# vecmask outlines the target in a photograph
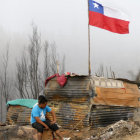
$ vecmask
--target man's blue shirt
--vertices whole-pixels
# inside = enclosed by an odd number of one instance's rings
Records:
[[[41,108],[37,105],[35,105],[32,110],[31,115],[31,124],[36,122],[36,121],[35,117],[39,117],[41,121],[45,121],[47,119],[45,118],[46,112],[50,112],[51,110],[52,109],[48,106],[47,106],[44,108],[43,109]]]

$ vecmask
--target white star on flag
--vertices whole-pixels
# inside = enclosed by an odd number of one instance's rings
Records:
[[[93,3],[94,7],[95,8],[99,9],[99,5],[97,3]]]

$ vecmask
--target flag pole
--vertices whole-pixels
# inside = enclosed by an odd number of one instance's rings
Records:
[[[57,73],[59,73],[59,63],[60,62],[56,61],[57,67]]]
[[[90,55],[90,32],[89,19],[89,0],[87,0],[88,4],[88,73],[90,77],[91,73],[91,68]]]

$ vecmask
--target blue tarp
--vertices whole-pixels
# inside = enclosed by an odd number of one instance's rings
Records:
[[[15,100],[9,101],[8,100],[7,105],[17,105],[24,106],[30,108],[32,108],[38,101],[39,100],[31,99],[17,99]]]

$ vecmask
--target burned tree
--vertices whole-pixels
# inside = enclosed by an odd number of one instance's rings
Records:
[[[50,61],[49,53],[49,45],[47,41],[45,41],[44,46],[44,54],[45,52],[44,57],[44,80],[48,77],[50,76],[50,64],[49,61],[50,63],[49,59]]]
[[[7,45],[7,48],[5,56],[4,54],[3,56],[1,69],[2,71],[1,70],[0,81],[0,85],[1,91],[0,89],[1,99],[1,122],[3,117],[3,111],[4,113],[2,102],[3,104],[3,98],[5,103],[8,101],[12,86],[11,88],[11,80],[9,76],[8,75],[8,69],[9,55],[9,45]]]
[[[55,43],[52,43],[50,46],[50,72],[52,75],[56,73],[57,73],[57,60],[58,62],[57,57],[56,47]]]
[[[39,94],[42,89],[42,85],[41,80],[42,82],[42,77],[39,70],[39,57],[41,49],[41,38],[39,34],[38,35],[38,30],[36,26],[34,24],[32,27],[32,36],[30,37],[30,41],[28,46],[27,55],[24,51],[20,62],[18,61],[16,65],[17,69],[16,78],[16,88],[18,89],[20,96],[20,98],[32,98],[36,99],[37,98]]]
[[[112,69],[110,65],[109,70],[108,69],[106,66],[106,70],[103,65],[104,64],[101,64],[98,69],[95,73],[95,75],[99,77],[103,77],[115,79],[116,78],[116,74],[115,73]]]
[[[57,73],[57,66],[58,56],[55,43],[49,44],[46,40],[43,46],[44,49],[43,50],[44,54],[43,59],[40,59],[41,56],[40,56],[42,48],[41,37],[38,32],[37,26],[33,25],[32,28],[32,36],[30,37],[30,41],[28,46],[27,47],[27,53],[23,52],[23,54],[21,58],[21,61],[18,61],[16,64],[17,71],[16,76],[16,89],[18,90],[20,98],[32,98],[36,99],[43,90],[44,88],[44,82],[46,78],[53,74]],[[65,57],[63,57],[63,61],[60,63],[62,65],[60,74],[61,73],[64,72],[65,62]],[[38,67],[42,66],[44,64],[43,70],[42,70]],[[44,61],[39,61],[42,60]]]
[[[57,54],[57,49],[55,43],[55,42],[49,45],[47,41],[45,41],[44,48],[45,57],[44,58],[44,77],[45,79],[51,75],[56,74],[56,73],[63,74],[65,71],[65,55],[62,56],[62,59],[60,58],[58,52]]]
[[[10,80],[9,82],[8,72],[8,68],[9,54],[9,45],[6,51],[6,53],[3,57],[3,73],[0,78],[1,79],[2,89],[2,95],[4,96],[6,103],[8,100],[8,99],[10,88],[10,82],[9,84]]]
[[[21,62],[17,62],[16,65],[17,70],[16,77],[16,81],[15,85],[17,90],[18,90],[20,98],[30,98],[29,89],[28,90],[29,84],[29,79],[28,64],[28,60],[27,60],[25,52],[24,51],[21,59]]]
[[[42,89],[41,90],[41,85],[39,84],[41,84],[40,80],[41,76],[39,73],[39,56],[41,49],[41,38],[39,34],[38,35],[38,30],[36,26],[33,25],[33,33],[31,39],[30,37],[29,51],[28,49],[30,61],[29,68],[29,74],[30,80],[29,78],[31,92],[33,96],[33,98],[37,98],[39,94]]]

